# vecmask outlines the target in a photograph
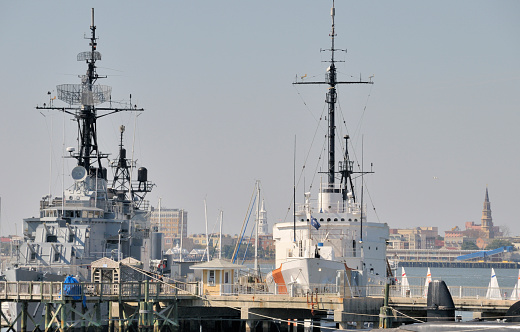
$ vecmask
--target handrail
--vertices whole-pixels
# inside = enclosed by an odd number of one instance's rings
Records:
[[[144,300],[145,288],[145,282],[105,283],[98,283],[86,282],[75,284],[69,284],[61,282],[23,281],[14,282],[2,281],[0,285],[0,301],[11,300],[18,301],[22,300],[49,301],[68,299],[75,297],[98,300],[102,297],[107,298]],[[288,284],[242,283],[244,284],[226,284],[221,286],[218,293],[212,295],[279,295],[297,297],[304,297],[311,293],[317,295],[335,295],[343,297],[356,297],[360,296],[375,297],[384,297],[384,285],[372,285],[364,287],[354,286],[350,287],[342,284],[312,284],[308,285]],[[162,299],[179,296],[190,296],[197,297],[202,295],[203,288],[200,282],[191,282],[187,283],[177,282],[172,283],[150,282],[148,292],[150,298]],[[452,298],[471,299],[486,299],[488,287],[448,286]],[[406,297],[414,299],[425,298],[425,286],[409,286],[391,285],[390,290],[390,297]],[[500,287],[501,298],[490,298],[490,300],[520,300],[520,298],[510,299],[514,287]]]

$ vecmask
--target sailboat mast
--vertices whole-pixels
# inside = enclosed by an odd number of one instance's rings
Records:
[[[220,215],[220,222],[219,239],[219,259],[222,259],[222,233],[223,215],[223,210],[221,210]]]
[[[204,203],[205,219],[206,238],[206,255],[208,263],[210,261],[209,256],[209,238],[208,229],[207,214],[207,210],[206,199],[204,199]],[[202,262],[204,258],[204,255],[201,260]]]
[[[255,254],[254,265],[255,273],[258,275],[259,270],[258,259],[259,234],[259,228],[260,208],[260,184],[258,180],[256,184],[257,188],[257,204],[256,208],[257,208],[256,214],[255,233]]]

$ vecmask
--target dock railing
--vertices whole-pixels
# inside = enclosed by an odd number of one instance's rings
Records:
[[[33,300],[52,301],[70,299],[73,297],[100,298],[106,297],[129,298],[133,298],[137,301],[145,297],[145,292],[146,282],[104,283],[93,283],[87,282],[79,283],[49,282],[21,281],[16,282],[0,282],[0,300]],[[183,296],[198,295],[200,287],[199,282],[193,282],[187,283],[179,282],[167,284],[154,282],[148,282],[148,296],[151,298],[156,297]]]
[[[494,297],[487,297],[488,291],[488,287],[457,286],[447,286],[452,298],[469,299],[477,299],[514,300],[520,300],[520,297],[510,298],[515,288],[511,287],[500,287],[499,290],[500,297],[496,296]],[[410,286],[392,285],[390,288],[390,297],[426,298],[427,290],[424,285],[418,286]],[[384,285],[373,285],[366,287],[366,296],[376,297],[380,297],[384,296]]]
[[[201,296],[203,287],[200,282],[191,282],[187,283],[181,282],[167,283],[151,282],[93,283],[87,282],[75,284],[69,284],[61,282],[33,282],[29,281],[9,282],[0,282],[0,301],[9,300],[57,301],[79,296],[88,299],[112,298],[140,300],[144,298],[147,286],[149,298],[163,299],[174,296]],[[347,298],[360,296],[377,297],[384,297],[384,285],[372,285],[365,287],[349,287],[339,284],[312,284],[308,285],[286,284],[244,283],[246,284],[222,284],[220,290],[220,295],[279,295],[297,297],[304,297],[310,294],[338,296]],[[520,300],[519,296],[511,298],[514,288],[510,287],[500,287],[500,296],[487,297],[488,287],[447,286],[453,298],[470,299]],[[391,285],[390,290],[390,297],[426,298],[425,286],[411,286]]]

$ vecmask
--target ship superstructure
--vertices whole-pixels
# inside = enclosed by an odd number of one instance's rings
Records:
[[[102,257],[109,257],[118,260],[128,257],[132,257],[143,262],[146,267],[150,256],[150,227],[148,202],[144,199],[146,194],[152,190],[154,184],[147,180],[147,168],[141,167],[136,170],[136,163],[127,158],[123,142],[125,127],[120,127],[120,140],[118,158],[109,161],[109,155],[100,151],[97,136],[97,120],[102,117],[119,112],[139,112],[144,110],[130,103],[129,107],[113,108],[111,101],[111,87],[97,84],[98,79],[103,78],[96,71],[96,62],[102,59],[97,49],[96,27],[94,23],[94,10],[92,9],[91,35],[89,39],[90,51],[78,53],[77,60],[86,62],[87,68],[86,74],[81,76],[81,83],[57,85],[57,97],[68,105],[60,108],[52,103],[36,109],[55,110],[70,114],[77,123],[78,133],[78,146],[67,148],[67,158],[76,159],[76,164],[71,173],[74,183],[58,197],[44,196],[40,202],[40,217],[24,219],[24,242],[20,245],[9,269],[5,273],[8,280],[24,280],[63,279],[65,274],[73,274],[88,280],[90,263]],[[113,178],[109,181],[108,168],[112,168]],[[109,102],[108,108],[100,106]],[[137,170],[137,177],[131,177]]]
[[[315,285],[324,284],[334,284],[347,273],[351,286],[363,286],[368,284],[385,282],[387,277],[386,242],[389,236],[389,226],[385,223],[367,222],[366,208],[362,201],[362,191],[358,198],[354,186],[353,175],[362,177],[366,173],[363,169],[355,171],[348,152],[349,136],[344,136],[343,158],[336,167],[336,126],[335,122],[337,95],[336,86],[340,84],[374,84],[370,81],[339,81],[337,76],[335,52],[340,50],[335,48],[334,39],[336,35],[334,22],[335,16],[334,1],[332,11],[331,48],[325,51],[330,51],[331,57],[324,82],[297,81],[293,84],[321,84],[329,86],[326,94],[328,130],[328,168],[326,173],[327,181],[320,184],[317,200],[312,200],[310,191],[305,194],[305,203],[294,206],[294,221],[274,224],[273,237],[276,249],[276,268],[267,278],[269,283],[286,284],[296,284],[305,290],[312,290]],[[363,295],[362,287],[358,287],[357,294]]]

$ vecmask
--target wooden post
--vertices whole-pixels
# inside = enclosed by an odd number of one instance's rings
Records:
[[[97,331],[102,331],[101,320],[101,303],[100,301],[96,303],[96,322],[100,324],[97,328]]]
[[[156,318],[155,316],[154,327],[153,332],[160,332],[160,320],[158,316]],[[160,304],[156,302],[154,310],[155,312],[159,312],[160,310]]]
[[[147,314],[148,318],[147,327],[147,331],[152,332],[153,332],[154,319],[153,308],[153,302],[147,302],[147,309],[148,313]]]
[[[45,304],[45,332],[51,331],[52,325],[51,316],[51,312],[52,304],[48,302],[46,303]]]
[[[64,300],[60,307],[60,328],[60,332],[65,332],[66,330],[66,303]],[[63,290],[63,286],[61,289]],[[62,294],[63,297],[63,292]]]
[[[108,320],[109,318],[108,324],[108,328],[109,332],[114,332],[114,324],[113,309],[112,301],[109,301],[108,304]]]
[[[82,332],[86,332],[87,330],[86,321],[83,317],[82,319],[81,326],[81,330]],[[83,306],[83,302],[81,306],[82,310],[82,315],[84,316],[86,312],[86,308]]]
[[[139,302],[138,307],[139,312],[138,315],[138,331],[141,332],[142,332],[142,302]]]
[[[121,300],[119,300],[118,307],[119,311],[118,318],[118,332],[123,332],[124,325],[126,324],[124,320],[123,321],[124,316],[123,311],[124,310],[123,307]]]
[[[390,286],[387,282],[385,285],[384,302],[384,306],[381,308],[380,313],[382,314],[383,318],[380,319],[380,327],[385,328],[390,328],[391,326],[391,321],[388,304],[389,304],[389,290]]]
[[[73,301],[75,300],[71,300],[70,304],[71,308],[71,314],[70,312],[71,317],[70,319],[72,323],[76,322],[76,315],[75,311],[76,307],[76,302]]]
[[[27,332],[27,301],[23,301],[21,304],[21,311],[22,309],[21,316],[21,331],[23,332]]]
[[[144,299],[143,311],[144,310],[143,318],[144,331],[148,332],[148,329],[150,325],[149,310],[148,302],[149,300],[149,280],[145,280]]]

